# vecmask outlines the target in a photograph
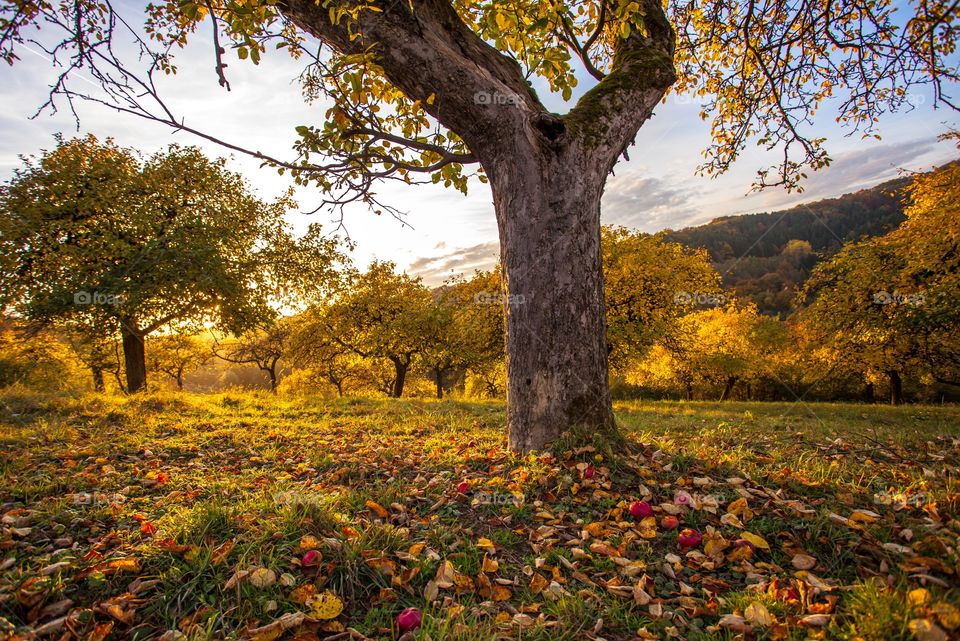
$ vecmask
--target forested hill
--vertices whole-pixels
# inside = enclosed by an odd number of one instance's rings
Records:
[[[736,291],[740,297],[753,300],[764,314],[784,314],[790,311],[796,287],[803,282],[816,262],[835,253],[846,242],[887,233],[897,227],[904,219],[902,199],[903,188],[910,183],[910,178],[901,178],[837,198],[822,200],[777,212],[720,217],[704,225],[668,232],[665,239],[689,246],[707,249],[716,268],[723,275],[725,287]]]

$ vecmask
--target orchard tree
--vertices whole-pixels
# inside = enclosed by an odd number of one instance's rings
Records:
[[[236,332],[273,318],[275,304],[289,304],[316,291],[331,277],[337,254],[335,241],[321,236],[317,227],[297,239],[282,217],[294,204],[288,196],[268,204],[255,197],[239,175],[228,170],[223,159],[210,161],[196,148],[172,146],[141,163],[133,152],[90,136],[63,142],[39,159],[27,159],[8,184],[0,187],[0,301],[30,322],[78,324],[101,337],[121,336],[127,387],[131,393],[146,387],[145,337],[172,323],[193,324],[211,323]]]
[[[124,390],[122,356],[119,343],[116,338],[103,336],[94,332],[90,332],[89,328],[67,324],[61,330],[74,355],[90,371],[94,392],[102,392],[106,391],[105,374],[110,373],[116,382],[118,390]]]
[[[214,356],[210,347],[197,337],[184,333],[173,333],[156,336],[148,341],[148,369],[166,374],[175,381],[178,390],[183,390],[185,373],[201,368]]]
[[[830,106],[841,123],[870,136],[881,114],[910,106],[915,90],[929,89],[937,105],[955,106],[944,92],[956,79],[957,12],[953,0],[916,0],[896,6],[885,0],[657,0],[500,3],[480,0],[165,0],[147,5],[137,60],[123,60],[111,41],[130,36],[108,0],[78,0],[64,4],[27,0],[4,5],[0,55],[13,63],[26,40],[37,40],[64,68],[51,98],[79,99],[89,89],[72,78],[77,70],[102,82],[109,91],[86,93],[86,97],[199,135],[157,94],[155,76],[176,72],[175,54],[201,27],[213,34],[212,64],[220,85],[229,88],[227,51],[256,63],[269,46],[283,48],[304,60],[303,86],[306,97],[329,104],[322,123],[298,125],[297,158],[285,160],[249,152],[292,173],[300,183],[319,185],[332,207],[361,202],[382,210],[374,191],[379,180],[430,181],[465,190],[474,167],[490,185],[496,213],[507,292],[530,303],[506,308],[508,369],[508,419],[511,448],[522,451],[543,447],[574,423],[605,431],[614,425],[608,381],[600,238],[600,200],[607,177],[670,87],[700,97],[714,136],[702,172],[725,172],[752,140],[783,157],[780,163],[759,172],[757,184],[796,187],[804,172],[830,163],[822,139],[810,130],[814,113]],[[588,86],[564,115],[551,113],[532,85],[570,102],[580,82]],[[640,155],[653,158],[657,149],[641,149]]]
[[[321,331],[338,344],[365,359],[380,359],[389,361],[394,368],[390,396],[398,398],[402,396],[406,378],[415,357],[422,353],[429,342],[433,302],[429,291],[420,281],[405,274],[396,274],[394,263],[374,261],[365,272],[354,272],[348,275],[339,293],[329,301],[315,314],[318,321],[317,331]]]
[[[652,235],[628,230],[622,227],[605,227],[602,231],[602,260],[611,366],[617,369],[625,368],[631,360],[641,357],[657,341],[672,332],[680,317],[705,304],[715,304],[723,299],[719,276],[711,265],[706,250],[691,250],[677,243],[663,242],[662,235]]]
[[[302,384],[314,383],[318,380],[335,388],[339,397],[343,397],[353,382],[363,379],[367,371],[367,366],[355,352],[333,338],[328,330],[328,326],[321,315],[328,311],[330,307],[318,305],[310,308],[294,319],[289,351],[290,359],[296,369],[294,373]]]
[[[233,364],[253,364],[268,377],[271,392],[276,393],[280,372],[278,368],[280,359],[288,354],[293,333],[292,324],[289,319],[284,318],[254,329],[234,339],[227,341],[222,344],[218,341],[213,348],[213,353],[216,357]]]
[[[927,375],[940,384],[960,386],[960,252],[960,219],[957,214],[957,200],[960,196],[960,163],[955,162],[936,171],[916,177],[908,191],[910,203],[906,210],[907,220],[896,229],[884,236],[846,245],[840,253],[815,268],[801,295],[801,302],[810,302],[800,315],[819,338],[819,343],[835,350],[838,360],[859,368],[865,374],[880,373],[888,379],[891,404],[903,402],[903,384],[907,373]]]
[[[449,281],[435,293],[435,302],[430,316],[428,332],[430,336],[421,357],[435,383],[437,399],[442,398],[444,389],[450,382],[447,378],[453,372],[477,371],[503,359],[503,287],[499,269],[488,272],[477,271],[469,281],[460,276]],[[525,301],[512,301],[515,306]]]
[[[684,391],[687,399],[692,399],[696,385],[719,390],[719,401],[729,400],[737,384],[762,375],[767,361],[775,349],[783,346],[774,342],[778,320],[762,318],[753,304],[743,305],[731,300],[727,305],[696,310],[680,318],[670,334],[661,339],[646,361],[638,368],[642,381],[660,382],[673,380]]]

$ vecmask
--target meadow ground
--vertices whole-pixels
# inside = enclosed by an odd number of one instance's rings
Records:
[[[960,634],[960,482],[960,411],[957,407],[638,402],[616,406],[629,443],[611,451],[585,434],[570,438],[551,454],[515,458],[506,451],[503,404],[419,401],[280,399],[254,394],[61,397],[10,391],[0,394],[0,638],[105,639],[396,639],[396,615],[409,606],[423,610],[423,626],[407,638],[438,639],[896,639],[943,640]],[[681,549],[678,532],[662,519],[671,515],[703,537],[699,545]],[[643,498],[655,508],[652,518],[633,518],[628,507]]]

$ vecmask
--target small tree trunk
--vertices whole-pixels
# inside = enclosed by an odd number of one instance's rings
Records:
[[[725,387],[719,400],[722,402],[729,400],[730,396],[735,385],[737,381],[737,377],[729,377],[726,382]]]
[[[183,391],[183,375],[182,369],[177,371],[175,378],[177,385],[179,391]]]
[[[127,387],[128,393],[134,393],[145,389],[147,383],[146,372],[144,336],[125,327],[122,331],[122,343]]]
[[[101,367],[91,366],[91,375],[92,373],[94,392],[105,392],[105,385],[103,371]]]
[[[873,403],[875,399],[875,388],[873,382],[867,382],[863,389],[862,396],[862,401],[866,403]]]
[[[276,367],[275,365],[266,369],[269,377],[270,386],[270,390],[273,394],[277,394],[277,382]]]
[[[507,416],[510,448],[521,453],[543,448],[570,427],[579,426],[604,432],[614,428],[609,382],[600,245],[600,199],[607,169],[592,162],[590,157],[570,148],[552,149],[549,141],[537,150],[525,149],[499,163],[484,164],[491,182],[498,223],[506,294],[504,302],[507,336]],[[557,134],[549,129],[544,136]]]
[[[686,395],[686,400],[691,401],[693,400],[693,387],[692,382],[687,381],[685,385]]]
[[[443,369],[439,367],[435,367],[434,369],[436,384],[436,399],[443,399]]]
[[[890,405],[899,405],[903,403],[903,398],[902,379],[899,371],[893,370],[888,372],[888,376],[890,385]]]
[[[344,396],[343,385],[343,381],[339,379],[335,381],[335,385],[338,393],[338,397],[341,398]]]
[[[405,379],[409,365],[398,359],[392,359],[395,367],[395,376],[390,396],[396,398],[400,398],[403,392],[405,381]]]

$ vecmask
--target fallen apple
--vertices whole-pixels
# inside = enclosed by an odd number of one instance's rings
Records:
[[[398,630],[402,634],[415,630],[421,626],[422,622],[422,616],[420,611],[416,608],[411,607],[403,610],[398,616],[396,621]]]
[[[695,530],[689,528],[685,528],[680,531],[678,538],[680,547],[684,549],[697,547],[702,543],[702,536]]]
[[[660,523],[661,527],[665,529],[670,530],[676,529],[679,525],[679,521],[677,517],[671,515],[667,515],[662,518]]]
[[[592,479],[595,475],[595,470],[594,466],[590,465],[584,470],[583,475],[585,479]]]
[[[629,507],[629,512],[633,518],[639,520],[653,515],[653,508],[647,501],[634,501]]]
[[[458,493],[465,494],[469,491],[471,486],[468,481],[462,481],[458,484],[457,489]]]
[[[320,564],[322,558],[320,553],[316,550],[307,550],[303,555],[301,561],[301,565],[304,567],[314,567]]]

